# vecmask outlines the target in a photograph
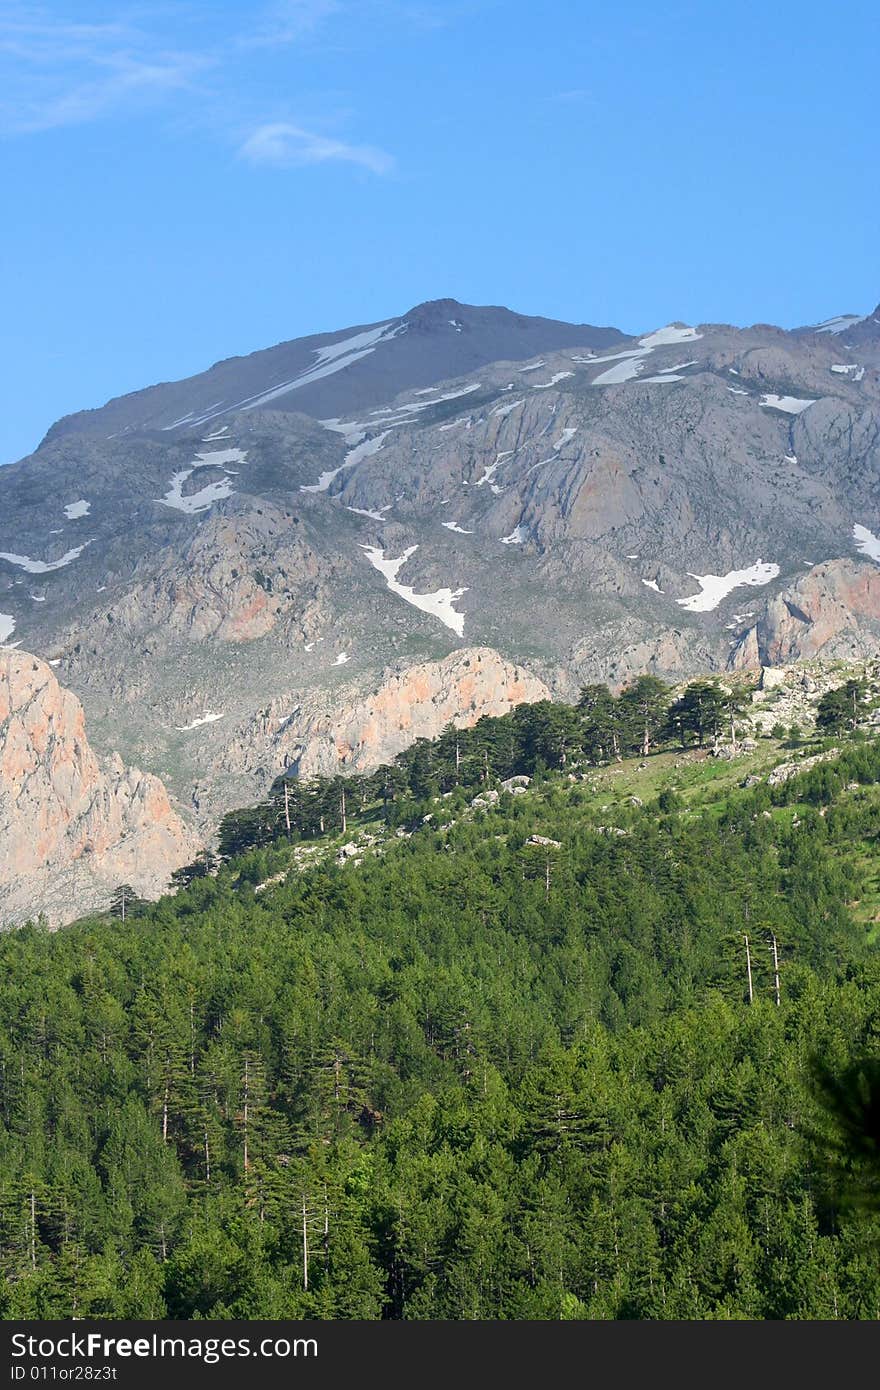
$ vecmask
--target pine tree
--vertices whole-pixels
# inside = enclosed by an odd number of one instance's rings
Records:
[[[139,896],[129,884],[120,884],[113,891],[110,904],[110,914],[124,922],[127,917],[135,916],[145,905],[145,900]]]

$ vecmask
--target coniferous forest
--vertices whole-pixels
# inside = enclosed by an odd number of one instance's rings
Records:
[[[53,934],[38,923],[0,937],[0,1253],[4,1317],[424,1319],[872,1319],[880,1316],[880,1192],[874,1103],[880,1020],[880,964],[874,939],[880,821],[880,746],[855,728],[855,697],[827,703],[840,752],[777,785],[695,761],[688,785],[671,749],[701,753],[736,717],[710,682],[680,704],[646,685],[625,704],[594,688],[576,706],[533,706],[420,745],[369,777],[278,787],[267,804],[225,818],[218,848],[178,876],[176,893],[148,906],[121,891],[107,914]],[[643,795],[612,796],[602,778],[622,758],[646,781]],[[345,837],[371,830],[373,847],[350,862],[336,852]],[[667,785],[651,778],[666,757]],[[304,864],[297,853],[331,847]]]

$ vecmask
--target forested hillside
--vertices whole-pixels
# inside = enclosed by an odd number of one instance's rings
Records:
[[[563,744],[532,749],[530,783],[503,788],[481,752],[488,730],[413,751],[400,776],[350,790],[344,832],[382,826],[386,838],[352,862],[337,863],[342,824],[287,828],[282,787],[269,822],[257,811],[226,823],[224,862],[203,861],[179,894],[51,934],[33,925],[0,938],[0,1243],[4,1317],[633,1318],[877,1318],[880,1314],[875,1173],[870,1138],[856,1151],[860,1070],[876,1054],[880,1017],[880,966],[872,939],[878,912],[880,744],[848,735],[843,703],[835,726],[845,751],[800,773],[771,784],[748,760],[728,763],[646,748],[644,710],[627,726],[635,760],[587,770],[569,735],[589,718],[553,714]],[[854,1085],[848,1126],[827,1103],[827,1090]],[[318,862],[298,868],[306,832]],[[708,724],[690,735],[695,746],[715,736]],[[496,743],[517,721],[492,721]]]

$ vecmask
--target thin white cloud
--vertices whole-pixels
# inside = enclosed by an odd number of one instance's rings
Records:
[[[239,150],[240,156],[252,164],[282,168],[293,168],[332,162],[341,162],[355,164],[379,175],[388,173],[393,169],[394,161],[391,155],[373,146],[352,144],[333,138],[323,136],[287,122],[261,124],[245,141]]]
[[[211,64],[207,55],[168,48],[143,31],[118,21],[104,24],[66,23],[37,6],[13,5],[0,11],[0,128],[7,134],[25,134],[89,122],[128,106],[141,104],[191,86],[196,75]]]
[[[14,133],[34,133],[71,125],[85,124],[120,108],[158,97],[188,87],[202,65],[181,57],[169,56],[149,62],[130,59],[120,60],[106,77],[76,83],[59,92],[46,92],[41,96],[34,97],[14,112],[8,113],[7,128]]]
[[[31,0],[0,0],[0,136],[23,136],[117,117],[186,99],[191,116],[199,111],[214,129],[237,143],[239,156],[255,165],[289,169],[336,162],[358,167],[377,175],[389,174],[395,162],[383,149],[322,134],[285,119],[257,124],[262,113],[252,110],[250,134],[240,143],[249,124],[240,118],[244,89],[229,89],[235,78],[235,62],[248,48],[267,49],[307,40],[333,18],[350,11],[350,0],[275,0],[254,12],[249,32],[236,34],[196,25],[190,10],[188,42],[182,40],[183,25],[176,24],[173,39],[168,32],[168,8],[140,9],[137,21],[117,16],[105,23],[78,22]]]
[[[326,20],[340,13],[345,8],[340,0],[277,0],[268,9],[253,31],[239,40],[241,45],[247,47],[273,47],[295,42],[311,34]]]

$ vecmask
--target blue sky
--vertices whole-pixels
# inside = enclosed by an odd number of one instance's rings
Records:
[[[871,308],[880,298],[876,81],[880,20],[876,0],[713,3],[490,0],[181,0],[131,5],[84,0],[0,0],[0,171],[3,292],[1,462],[27,453],[59,415],[290,337],[386,318],[426,299],[446,296],[638,331],[673,320],[798,323]]]

